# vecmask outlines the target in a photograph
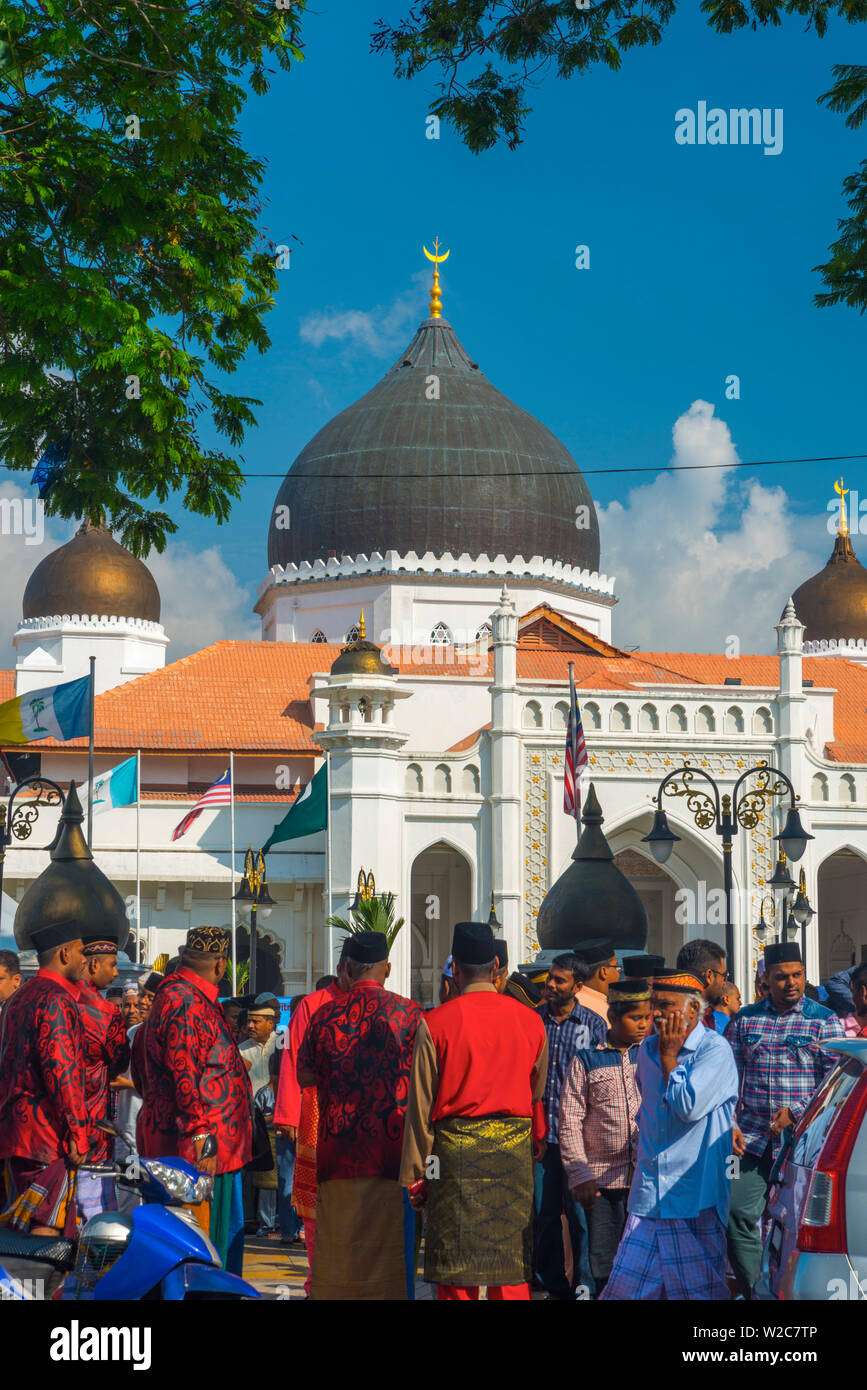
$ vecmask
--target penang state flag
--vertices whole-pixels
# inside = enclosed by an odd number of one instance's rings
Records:
[[[232,796],[230,772],[228,768],[224,773],[203,795],[191,810],[187,813],[176,827],[172,835],[173,842],[182,837],[204,809],[226,805],[231,805]]]
[[[134,804],[137,798],[137,759],[135,755],[93,779],[93,813]],[[77,789],[83,808],[86,808],[88,798],[90,794],[90,783],[85,783]]]
[[[0,705],[0,744],[24,744],[51,737],[61,742],[90,735],[89,705],[90,679],[89,675],[76,680],[18,696]]]

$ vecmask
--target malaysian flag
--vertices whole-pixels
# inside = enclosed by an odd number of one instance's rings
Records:
[[[575,689],[573,664],[569,662],[570,691],[570,711],[567,730],[565,757],[564,790],[564,812],[579,820],[581,803],[580,776],[589,763],[580,712]]]
[[[231,805],[232,793],[230,772],[228,768],[224,773],[202,796],[193,808],[187,813],[176,827],[172,835],[173,842],[182,837],[204,809]]]

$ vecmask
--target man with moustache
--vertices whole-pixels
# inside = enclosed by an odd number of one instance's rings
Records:
[[[743,1009],[729,1022],[724,1039],[731,1047],[741,1082],[733,1149],[739,1160],[738,1181],[733,1181],[728,1243],[730,1260],[742,1295],[749,1299],[761,1267],[761,1240],[758,1224],[765,1205],[771,1168],[780,1150],[785,1129],[801,1117],[814,1091],[838,1059],[821,1048],[821,1043],[844,1036],[843,1022],[829,1010],[805,997],[806,976],[797,943],[778,943],[765,947],[764,960],[769,992],[768,997]]]
[[[637,1079],[642,1098],[637,1166],[630,1193],[626,1225],[607,1284],[599,1298],[609,1301],[660,1300],[721,1300],[729,1298],[725,1280],[725,1238],[730,1198],[728,1163],[732,1150],[732,1124],[738,1093],[738,1074],[728,1041],[702,1024],[704,981],[677,969],[660,971],[653,980],[651,1001],[653,1033],[638,1050]]]

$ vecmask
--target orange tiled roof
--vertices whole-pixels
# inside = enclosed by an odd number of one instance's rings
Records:
[[[163,751],[260,751],[280,753],[317,753],[308,697],[308,676],[315,671],[329,670],[340,650],[337,645],[225,640],[95,697],[95,747],[101,750],[159,749]],[[77,750],[87,746],[86,738],[62,743],[46,738],[33,747]]]
[[[463,738],[446,750],[447,753],[457,753],[465,750],[473,746],[479,738],[481,733],[491,729],[491,722],[489,722],[479,728]]]

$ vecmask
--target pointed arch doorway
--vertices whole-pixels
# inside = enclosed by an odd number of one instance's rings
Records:
[[[465,856],[444,842],[438,842],[418,855],[411,867],[411,992],[413,999],[425,1006],[439,1003],[439,987],[442,967],[449,953],[454,922],[471,919],[471,866]]]

